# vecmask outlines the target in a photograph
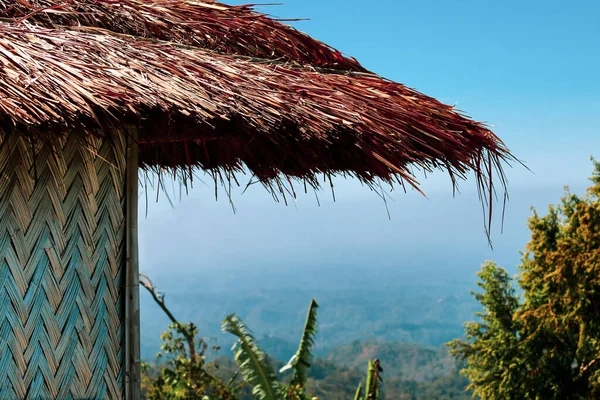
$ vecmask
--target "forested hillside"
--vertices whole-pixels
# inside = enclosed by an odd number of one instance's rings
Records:
[[[333,348],[359,340],[374,339],[406,343],[414,343],[436,348],[463,334],[462,324],[478,310],[477,302],[468,294],[469,286],[453,282],[405,284],[400,280],[390,280],[387,286],[382,286],[380,281],[366,277],[363,288],[347,284],[343,289],[331,284],[331,289],[267,288],[248,288],[239,289],[234,285],[217,293],[210,293],[212,278],[206,277],[207,291],[199,291],[194,281],[177,278],[180,282],[176,291],[169,291],[166,298],[170,308],[182,321],[197,321],[202,336],[225,348],[233,345],[233,339],[220,331],[220,322],[225,315],[234,312],[241,317],[252,327],[265,350],[275,358],[286,359],[295,350],[305,315],[305,305],[313,298],[318,300],[320,307],[319,334],[315,343],[314,354],[324,358]],[[170,323],[146,293],[142,293],[142,307],[146,310],[142,316],[142,355],[144,359],[151,359],[160,348],[160,335]],[[163,279],[156,279],[158,287],[176,286]],[[330,272],[325,269],[319,279],[325,280]]]
[[[348,345],[335,348],[326,358],[317,360],[313,368],[311,383],[322,399],[352,399],[349,382],[354,382],[362,376],[364,367],[369,359],[379,359],[383,368],[384,383],[382,392],[386,399],[467,399],[471,397],[465,390],[468,380],[458,374],[460,368],[444,346],[438,349],[411,344],[369,340],[362,342],[356,341]]]
[[[428,400],[432,399],[447,400],[466,400],[472,398],[465,389],[469,381],[458,373],[460,367],[444,347],[437,349],[415,345],[369,340],[364,342],[356,341],[348,345],[335,348],[324,358],[319,357],[311,364],[307,386],[309,391],[323,400],[346,400],[354,398],[357,382],[364,382],[366,365],[369,359],[380,358],[383,370],[382,399],[397,400]],[[219,368],[211,367],[215,375],[226,381],[235,375],[239,371],[232,358],[225,355],[230,350],[226,348],[219,351],[219,356],[209,359]],[[239,393],[239,400],[254,400],[249,386],[244,386]],[[277,371],[284,365],[286,361],[270,360]],[[283,380],[289,381],[290,375],[279,374]],[[241,378],[235,381],[241,383]],[[150,373],[157,373],[156,369]]]

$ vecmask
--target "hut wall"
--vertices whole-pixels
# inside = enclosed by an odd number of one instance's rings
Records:
[[[126,135],[115,135],[108,139],[92,138],[72,133],[50,143],[39,140],[33,141],[15,134],[0,134],[0,399],[122,398],[124,393],[125,337],[125,233]]]

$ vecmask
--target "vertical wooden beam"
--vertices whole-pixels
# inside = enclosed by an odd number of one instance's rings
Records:
[[[138,174],[139,160],[137,128],[130,128],[128,132],[126,186],[126,260],[125,315],[125,361],[126,365],[125,382],[125,400],[137,400],[141,398],[140,355],[140,319],[139,286],[138,239]]]

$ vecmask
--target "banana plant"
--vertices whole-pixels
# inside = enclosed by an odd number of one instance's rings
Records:
[[[362,392],[362,386],[363,385],[359,384],[356,391],[354,398],[354,400],[361,400]]]
[[[378,359],[373,360],[375,361],[369,361],[368,368],[368,375],[367,373],[365,400],[377,400],[379,397],[379,385],[382,380],[380,373],[383,372]]]
[[[285,366],[279,370],[280,374],[293,369],[293,376],[289,385],[280,383],[268,362],[268,357],[258,345],[253,335],[241,319],[233,314],[227,317],[223,322],[222,327],[223,331],[231,333],[239,338],[234,346],[235,360],[245,381],[253,387],[253,393],[257,400],[320,400],[316,397],[312,397],[306,393],[306,386],[311,362],[312,350],[317,329],[317,313],[318,305],[315,300],[311,300],[303,332],[298,349]],[[380,374],[382,370],[378,359],[369,362],[364,398],[361,384],[359,385],[354,396],[354,400],[377,400],[379,396],[379,386],[381,379]]]
[[[311,365],[312,349],[317,328],[317,311],[318,305],[313,298],[310,304],[302,336],[297,351],[283,368],[280,369],[280,374],[293,368],[293,376],[288,393],[288,398],[293,398],[293,392],[298,392],[302,393],[305,388],[308,377],[308,371]]]
[[[231,333],[238,338],[233,348],[235,361],[239,368],[245,381],[253,387],[252,392],[257,400],[282,400],[284,397],[284,387],[278,381],[275,373],[269,364],[267,356],[259,346],[251,332],[241,319],[234,314],[230,314],[222,323],[222,331]]]
[[[285,385],[278,382],[267,361],[267,357],[258,345],[249,330],[239,318],[232,314],[223,321],[222,329],[237,336],[238,340],[235,346],[235,360],[242,373],[244,380],[253,386],[253,394],[260,400],[319,400],[306,394],[306,386],[314,342],[314,338],[317,328],[317,313],[318,305],[315,300],[311,300],[302,336],[297,351],[280,371],[282,373],[288,370],[293,370],[293,376],[289,385]]]

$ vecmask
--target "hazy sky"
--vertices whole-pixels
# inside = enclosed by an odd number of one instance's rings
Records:
[[[238,211],[235,215],[225,199],[215,203],[212,190],[201,185],[171,208],[167,200],[149,204],[148,219],[142,215],[140,223],[141,270],[155,276],[183,270],[225,274],[234,269],[252,270],[273,269],[300,275],[303,266],[375,267],[384,270],[393,269],[410,280],[410,272],[428,274],[437,269],[447,271],[446,275],[474,281],[472,273],[486,257],[514,265],[528,237],[525,222],[531,205],[542,207],[557,200],[565,183],[581,191],[591,170],[589,155],[600,157],[600,51],[600,3],[596,1],[507,1],[457,0],[453,1],[401,0],[358,1],[352,0],[287,0],[284,5],[261,8],[275,16],[312,18],[295,24],[300,29],[361,61],[367,68],[458,107],[477,120],[488,122],[519,159],[524,160],[534,173],[519,167],[507,171],[513,200],[508,204],[504,234],[496,227],[493,232],[495,252],[487,247],[474,182],[463,182],[461,195],[452,200],[449,181],[439,174],[423,184],[429,199],[424,199],[417,194],[396,192],[390,208],[392,219],[388,220],[385,207],[378,197],[354,182],[336,181],[336,204],[327,191],[320,194],[322,206],[318,207],[312,194],[300,197],[296,204],[288,207],[273,202],[258,186],[234,198]]]

